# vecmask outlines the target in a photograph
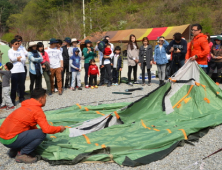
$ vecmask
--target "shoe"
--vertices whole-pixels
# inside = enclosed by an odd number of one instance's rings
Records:
[[[145,86],[145,83],[143,83],[142,86]]]
[[[0,109],[4,109],[8,107],[6,106],[5,104],[4,106],[0,106]]]
[[[78,90],[82,90],[82,88],[80,87],[78,87]]]
[[[76,88],[79,88],[77,85]]]
[[[38,161],[37,157],[33,157],[29,155],[24,155],[26,154],[22,155],[18,154],[15,158],[16,162],[19,163],[24,163],[29,164],[30,163],[34,163]]]
[[[118,86],[118,83],[116,83],[115,86]]]
[[[13,105],[16,106],[15,100],[14,103],[12,100]]]
[[[16,108],[13,106],[9,107],[7,106],[6,110],[10,110]]]
[[[151,82],[148,82],[148,86],[151,86]]]
[[[86,84],[85,88],[89,88],[88,84],[87,86]]]
[[[72,91],[76,91],[76,88],[72,88]]]
[[[105,84],[100,82],[98,85],[99,86],[101,86]]]
[[[60,90],[59,95],[62,95],[62,91],[61,92]]]
[[[114,84],[116,83],[112,83],[112,86],[116,85]]]
[[[53,93],[48,93],[48,96],[51,96],[52,94]]]
[[[135,81],[134,84],[139,84],[139,82],[137,81]]]
[[[94,89],[94,86],[91,86],[91,89]]]
[[[10,149],[7,153],[10,158],[15,158],[18,152],[18,150],[16,149]]]
[[[110,83],[108,83],[107,86],[108,87],[112,86],[112,84]]]
[[[54,91],[57,92],[58,92],[58,89],[56,87]]]
[[[96,86],[95,84],[95,88],[98,88],[97,84]]]
[[[133,84],[134,83],[130,82],[127,84],[133,86]]]

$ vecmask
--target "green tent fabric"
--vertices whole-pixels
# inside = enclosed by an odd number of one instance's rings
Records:
[[[222,123],[222,91],[203,71],[196,62],[188,61],[167,83],[133,103],[124,103],[106,104],[95,106],[82,106],[78,104],[73,106],[56,110],[47,111],[46,114],[50,124],[57,125],[63,125],[68,127],[64,132],[52,135],[48,134],[46,139],[36,150],[44,159],[52,164],[74,164],[86,161],[113,161],[120,165],[131,166],[133,167],[150,163],[150,162],[162,159],[175,149],[181,141],[188,140],[189,136],[209,127],[213,127]],[[75,134],[71,132],[77,132],[81,135],[74,137],[69,137]]]
[[[2,54],[3,52],[2,59],[2,64],[6,64],[8,61],[9,63],[8,50],[11,48],[7,45],[0,45],[0,50]]]

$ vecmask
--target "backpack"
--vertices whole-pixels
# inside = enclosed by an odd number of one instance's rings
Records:
[[[98,47],[99,51],[103,53],[105,48],[105,42],[104,41],[100,41],[100,44],[99,42]]]

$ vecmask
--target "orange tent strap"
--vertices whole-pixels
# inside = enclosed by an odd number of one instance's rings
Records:
[[[186,133],[184,129],[178,129],[181,130],[183,133],[185,141],[186,140],[188,139]]]
[[[219,93],[220,92],[216,92],[218,96]]]
[[[121,118],[120,117],[116,111],[114,111],[114,115],[115,114],[117,119]]]
[[[200,86],[200,83],[196,82],[195,83],[196,86]]]
[[[50,138],[57,138],[54,136],[50,136]]]
[[[180,108],[181,106],[181,104],[179,104],[178,103],[177,108]]]
[[[193,85],[191,85],[189,89],[187,94],[174,105],[173,107],[174,109],[177,105],[178,107],[178,103],[179,105],[189,94],[193,87]]]
[[[151,130],[151,128],[147,127],[144,123],[142,119],[141,118],[141,123],[143,127],[148,129]]]
[[[208,103],[210,103],[210,100],[209,99],[205,97],[204,100]]]
[[[168,79],[172,81],[172,82],[176,82],[178,80],[174,80],[171,78]]]
[[[170,133],[172,133],[170,129],[165,129]]]
[[[77,103],[76,105],[81,109],[81,106]]]
[[[106,148],[106,147],[103,143],[101,146],[102,148]]]
[[[96,113],[104,116],[106,114],[103,114],[98,111],[96,111]]]
[[[91,144],[91,143],[88,137],[84,134],[83,135],[85,138],[87,143],[90,144]]]
[[[89,109],[87,107],[83,108],[87,111],[89,111]]]
[[[53,123],[52,122],[48,122],[52,125],[53,127]]]
[[[94,144],[97,146],[99,146],[99,144],[97,143]]]
[[[70,128],[72,127],[66,126],[64,127],[69,128]]]
[[[159,131],[161,131],[155,128],[152,130]]]
[[[216,85],[219,85],[219,82],[216,82]]]
[[[201,85],[205,90],[206,86],[201,84]]]

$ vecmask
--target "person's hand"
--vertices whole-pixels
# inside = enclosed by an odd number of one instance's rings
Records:
[[[154,64],[152,63],[154,62],[150,61],[150,65]]]
[[[196,60],[196,56],[195,55],[190,58],[191,61],[195,61]]]
[[[113,63],[111,63],[111,66],[113,66]]]
[[[74,69],[79,70],[79,68],[76,68]]]
[[[88,52],[92,51],[92,49],[90,48],[88,48]]]
[[[185,63],[188,61],[186,58]]]
[[[177,47],[177,51],[175,52],[180,53],[181,52]]]
[[[63,71],[63,67],[61,67],[61,71]]]
[[[60,133],[62,133],[66,128],[65,127],[61,125],[61,127],[60,125],[61,129]]]
[[[139,66],[141,66],[141,63],[139,63]]]
[[[17,56],[17,61],[21,62],[21,58],[22,58],[20,55],[18,58]]]
[[[42,68],[45,68],[45,65],[42,65]]]
[[[120,68],[119,71],[122,71],[122,68]]]
[[[79,72],[81,72],[81,69],[79,69]]]
[[[152,63],[156,65],[156,62],[155,61]]]
[[[90,75],[87,76],[90,77]]]
[[[164,41],[166,39],[163,38],[159,38],[159,41]]]
[[[173,52],[174,50],[174,48],[172,46],[170,50],[169,51],[169,52]]]
[[[101,43],[99,42],[101,41],[97,41],[97,44]]]

